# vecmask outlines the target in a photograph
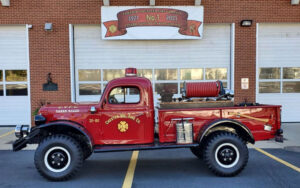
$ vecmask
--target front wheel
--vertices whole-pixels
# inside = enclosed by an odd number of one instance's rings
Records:
[[[194,147],[191,147],[190,149],[193,154],[200,159],[203,159],[203,151],[202,147],[198,146]]]
[[[53,135],[44,139],[39,145],[35,153],[34,162],[35,160],[35,165],[39,173],[44,177],[50,180],[55,181],[59,181],[66,180],[72,177],[79,169],[82,165],[83,161],[83,153],[79,143],[71,137],[66,135]]]
[[[242,171],[246,165],[248,161],[248,149],[246,145],[242,139],[235,134],[227,132],[223,132],[213,135],[215,136],[210,137],[206,145],[204,155],[204,160],[207,165],[209,169],[217,175],[222,176],[232,176],[236,175]]]

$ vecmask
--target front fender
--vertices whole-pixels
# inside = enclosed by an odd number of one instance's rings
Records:
[[[39,127],[34,127],[30,133],[29,132],[28,136],[21,138],[17,140],[13,143],[13,151],[18,151],[24,148],[27,144],[32,142],[34,139],[40,135],[42,136],[42,133],[45,131],[50,131],[69,130],[75,131],[75,132],[80,134],[83,135],[88,142],[88,146],[91,151],[92,151],[94,143],[94,142],[90,134],[84,127],[77,123],[69,121],[54,121],[56,122],[52,122],[38,126]]]
[[[75,122],[69,121],[54,121],[56,122],[51,122],[46,124],[40,125],[42,126],[36,127],[42,130],[43,129],[47,129],[52,128],[50,129],[57,128],[56,126],[62,126],[72,128],[76,130],[84,136],[88,141],[89,147],[92,149],[94,142],[91,135],[90,134],[87,130],[86,128],[79,124]]]

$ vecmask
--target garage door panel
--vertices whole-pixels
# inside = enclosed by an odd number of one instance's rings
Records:
[[[24,26],[1,26],[0,29],[0,64],[1,68],[8,67],[6,68],[15,67],[16,64],[19,68],[27,68],[26,54],[27,50],[26,39],[26,27]],[[11,65],[12,62],[15,65]]]
[[[112,63],[124,69],[124,65],[138,67],[142,63],[142,67],[151,67],[155,66],[160,67],[166,67],[171,66],[175,63],[182,64],[188,63],[187,59],[196,61],[196,62],[201,61],[201,66],[210,66],[212,61],[215,66],[224,66],[224,59],[227,65],[230,59],[230,25],[212,25],[207,26],[204,30],[204,36],[202,40],[184,40],[142,41],[114,41],[100,40],[99,34],[101,31],[99,26],[76,25],[74,30],[75,44],[75,53],[76,65],[83,65],[92,64],[97,67],[101,61],[101,68],[111,68]],[[224,40],[211,40],[221,37]],[[191,64],[196,63],[191,61]],[[100,59],[99,56],[103,56]]]
[[[266,104],[282,105],[282,121],[285,122],[299,122],[300,107],[300,103],[294,101],[299,101],[299,95],[287,94],[284,95],[280,94],[274,94],[276,95],[270,94],[266,94],[262,95],[262,94],[257,97],[257,101]]]
[[[123,70],[128,67],[136,67],[137,69],[150,70],[154,91],[160,92],[164,88],[163,84],[175,86],[176,94],[180,94],[180,85],[183,80],[180,80],[180,73],[181,69],[186,68],[196,69],[203,68],[203,79],[200,81],[205,81],[204,71],[208,68],[224,68],[228,70],[227,77],[224,81],[227,83],[229,78],[230,62],[230,39],[231,31],[230,24],[205,24],[204,29],[203,40],[143,40],[132,41],[121,40],[117,41],[105,40],[101,40],[100,34],[101,30],[100,25],[74,25],[75,73],[76,101],[98,101],[101,95],[80,95],[80,91],[83,94],[91,93],[93,89],[87,84],[101,84],[102,91],[107,81],[104,76],[106,70],[119,69]],[[101,71],[102,76],[101,81],[89,80],[91,82],[86,82],[78,80],[78,71],[83,69],[96,69]],[[175,79],[169,80],[155,80],[155,74],[158,69],[165,71],[169,69],[174,69],[177,74]]]
[[[0,28],[0,70],[1,74],[0,83],[1,92],[0,101],[0,126],[5,125],[30,124],[31,119],[30,114],[29,81],[28,61],[27,56],[28,50],[26,25],[6,26],[1,25]]]
[[[257,54],[258,58],[257,63],[258,70],[257,83],[257,102],[282,105],[282,120],[286,122],[300,122],[300,116],[299,118],[300,109],[298,105],[300,102],[300,95],[298,88],[291,88],[294,87],[298,87],[300,80],[297,76],[300,72],[300,25],[299,23],[295,24],[259,24],[258,35],[258,45]],[[259,70],[264,67],[276,69],[280,72],[275,78],[271,71],[269,77],[263,76],[263,79],[259,74]],[[279,88],[273,89],[267,86],[269,82],[271,82],[279,84]],[[277,92],[272,94],[266,94],[265,91],[270,92]],[[285,72],[286,69],[294,70],[289,72]],[[294,75],[285,76],[286,74],[290,74],[293,73]],[[263,89],[259,87],[264,87]]]
[[[5,97],[7,98],[2,100],[0,96],[0,115],[1,113],[0,120],[0,125],[10,125],[25,124],[29,124],[30,120],[29,119],[30,116],[28,108],[30,104],[29,103],[28,96],[23,96],[25,97]]]

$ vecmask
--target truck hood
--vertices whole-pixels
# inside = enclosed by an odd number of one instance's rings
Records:
[[[95,106],[99,103],[95,102],[82,102],[80,103],[67,103],[51,104],[45,105],[41,107],[38,114],[42,115],[46,118],[47,122],[55,121],[60,120],[72,120],[72,121],[76,120],[80,121],[83,117],[83,114],[89,114],[89,113],[91,106]]]

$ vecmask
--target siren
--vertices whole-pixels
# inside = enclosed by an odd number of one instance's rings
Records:
[[[135,68],[126,68],[125,71],[125,76],[128,77],[137,76],[137,69]]]

